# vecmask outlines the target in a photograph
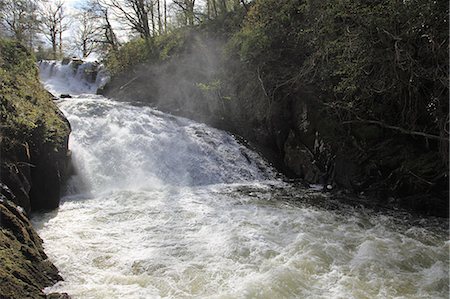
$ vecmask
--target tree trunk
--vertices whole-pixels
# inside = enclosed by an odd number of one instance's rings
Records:
[[[57,58],[57,40],[56,31],[53,31],[51,34],[52,51],[52,55],[54,60],[58,59]]]
[[[157,0],[157,6],[158,22],[158,32],[161,36],[162,32],[162,18],[161,13],[160,0]]]
[[[221,13],[224,14],[227,12],[227,7],[226,0],[222,0],[220,1],[221,7]]]
[[[217,18],[218,14],[216,2],[216,0],[211,0],[212,2],[212,4],[214,12],[214,17]]]
[[[59,13],[59,58],[62,58],[63,54],[62,45],[62,34],[63,30],[62,26],[63,14],[63,9],[61,6]]]
[[[194,8],[195,0],[188,0],[186,1],[187,11],[187,15],[188,25],[192,26],[193,24],[194,26]]]
[[[156,26],[155,22],[154,9],[154,5],[153,1],[149,2],[151,3],[151,7],[150,12],[151,16],[152,30],[153,35],[155,35]]]
[[[164,0],[164,32],[167,33],[167,2],[168,1]]]

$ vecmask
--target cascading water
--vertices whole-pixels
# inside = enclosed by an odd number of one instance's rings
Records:
[[[63,64],[63,62],[43,60],[39,64],[41,78],[46,88],[52,92],[56,96],[63,94],[77,95],[82,94],[94,94],[98,88],[104,85],[109,78],[101,65],[96,62],[82,62],[78,60],[74,60]]]
[[[418,220],[403,213],[378,213],[364,209],[354,209],[341,204],[341,209],[325,209],[322,204],[334,200],[312,190],[300,189],[278,180],[275,171],[255,153],[239,143],[232,135],[188,120],[168,115],[146,107],[137,107],[86,94],[94,89],[87,84],[85,89],[77,87],[79,95],[72,99],[60,100],[59,105],[71,122],[73,131],[70,142],[77,173],[70,180],[67,192],[58,211],[35,216],[33,221],[45,243],[46,252],[60,270],[64,280],[47,291],[67,292],[74,298],[448,298],[448,243],[445,223],[435,219]],[[57,86],[59,70],[51,76],[43,72],[43,78],[52,92],[67,92],[65,82]]]

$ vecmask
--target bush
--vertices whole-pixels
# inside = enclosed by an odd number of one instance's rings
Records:
[[[122,46],[116,51],[113,50],[109,52],[105,60],[106,67],[110,72],[113,75],[123,72],[128,70],[135,65],[142,63],[148,60],[151,56],[153,48],[149,40],[141,38],[137,38],[128,42]]]

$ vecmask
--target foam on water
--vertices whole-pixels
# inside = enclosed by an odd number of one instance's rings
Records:
[[[76,98],[60,103],[61,109],[67,114],[74,130],[70,143],[75,163],[82,178],[76,177],[75,187],[80,186],[79,181],[83,180],[92,192],[102,192],[113,189],[151,189],[168,186],[188,186],[261,180],[271,179],[273,172],[269,166],[253,152],[238,143],[234,137],[224,132],[185,119],[172,117],[147,107],[134,107],[98,97],[94,99]]]
[[[40,75],[41,79],[48,90],[56,96],[63,94],[77,95],[84,94],[95,94],[97,89],[105,84],[109,78],[102,66],[95,62],[84,62],[78,65],[77,63],[72,61],[66,64],[63,64],[59,61],[44,60],[39,62]]]
[[[449,241],[443,222],[431,218],[417,223],[401,213],[388,215],[362,209],[327,210],[310,202],[331,200],[317,193],[317,188],[302,190],[276,179],[276,173],[261,157],[241,144],[230,134],[181,118],[174,117],[146,107],[136,107],[95,96],[80,95],[74,98],[60,101],[59,105],[71,122],[73,130],[70,141],[77,173],[70,181],[67,193],[58,211],[34,216],[33,222],[44,241],[46,252],[61,272],[65,280],[46,290],[50,292],[67,292],[74,298],[448,298]]]

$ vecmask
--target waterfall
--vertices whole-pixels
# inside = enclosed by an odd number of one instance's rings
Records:
[[[103,86],[110,79],[102,65],[96,62],[84,62],[80,60],[73,60],[62,62],[60,61],[44,60],[39,62],[40,76],[46,88],[57,96],[61,94],[79,95],[80,94],[95,94],[98,88]]]
[[[65,279],[45,292],[67,292],[74,298],[426,298],[448,298],[449,269],[447,223],[435,218],[419,219],[402,212],[380,212],[349,206],[315,190],[301,188],[282,181],[274,169],[259,155],[239,142],[233,135],[187,119],[172,116],[150,108],[116,102],[93,94],[103,79],[85,77],[87,65],[81,64],[75,71],[72,63],[41,62],[41,79],[54,94],[70,93],[74,98],[58,100],[58,104],[71,123],[72,129],[69,145],[72,151],[76,174],[69,180],[67,190],[58,211],[33,216],[33,222],[44,242],[46,252]]]

